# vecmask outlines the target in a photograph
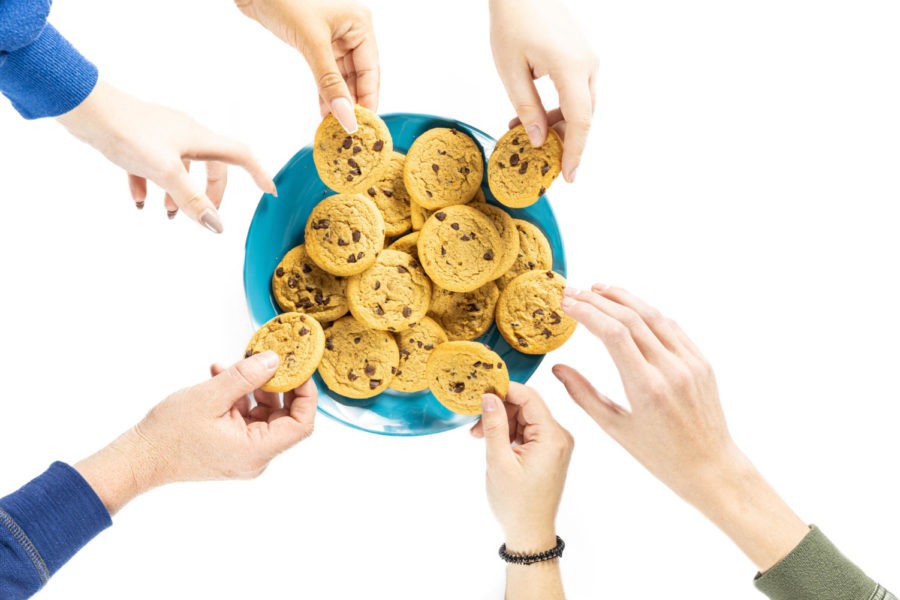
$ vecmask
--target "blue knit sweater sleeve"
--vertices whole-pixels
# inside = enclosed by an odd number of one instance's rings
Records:
[[[96,67],[82,56],[53,26],[47,23],[51,0],[0,0],[0,89],[22,116],[29,119],[60,115],[78,106],[96,86],[98,75]]]
[[[42,474],[12,494],[0,499],[0,598],[11,600],[27,598],[37,592],[57,570],[96,535],[111,524],[111,517],[102,502],[90,486],[75,469],[65,463],[55,462]]]

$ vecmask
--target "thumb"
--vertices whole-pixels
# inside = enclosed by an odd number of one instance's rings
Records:
[[[266,351],[237,362],[208,381],[198,386],[205,392],[204,396],[208,399],[207,406],[211,413],[219,415],[229,410],[240,398],[254,392],[271,379],[277,370],[280,361],[277,353],[270,351]]]
[[[497,396],[493,394],[485,394],[482,398],[482,411],[481,422],[486,448],[486,459],[488,468],[496,464],[508,461],[512,456],[509,435],[509,427],[506,410],[503,401]]]
[[[316,82],[321,99],[348,134],[355,133],[358,129],[356,117],[351,101],[352,97],[348,87],[341,73],[333,53],[330,41],[326,41],[310,44],[305,52],[305,57],[311,69]]]
[[[518,117],[533,147],[540,147],[546,139],[548,127],[546,111],[533,81],[532,74],[526,64],[510,71],[504,70],[501,74],[501,78]]]
[[[570,396],[583,409],[610,435],[616,439],[616,433],[624,425],[630,414],[627,410],[596,390],[592,384],[575,369],[566,365],[558,364],[552,368],[553,374],[562,382]]]

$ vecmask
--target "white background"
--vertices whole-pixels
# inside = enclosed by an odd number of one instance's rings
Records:
[[[571,2],[601,60],[595,127],[575,185],[558,180],[550,192],[566,239],[571,283],[583,286],[599,281],[627,286],[678,320],[714,363],[733,435],[803,519],[819,524],[846,553],[890,588],[900,589],[897,502],[898,352],[900,291],[897,278],[900,141],[900,7],[892,1],[760,0],[754,2],[682,0]],[[225,235],[216,237],[180,216],[169,223],[157,189],[139,213],[129,198],[124,174],[50,120],[26,123],[6,104],[0,108],[0,254],[3,262],[0,447],[2,490],[13,490],[57,459],[74,462],[105,444],[173,390],[204,378],[210,361],[237,359],[251,333],[240,278],[245,234],[259,195],[245,175],[233,170],[224,206]],[[483,447],[463,430],[421,439],[393,439],[357,432],[320,416],[315,436],[277,460],[258,481],[175,485],[138,499],[49,583],[44,598],[498,598],[505,571],[495,552],[502,539],[484,499]],[[319,119],[314,84],[301,58],[226,2],[80,0],[56,4],[50,20],[99,66],[103,77],[131,93],[187,111],[210,127],[248,142],[273,173],[312,136]],[[752,565],[714,528],[650,476],[576,408],[550,373],[551,364],[567,360],[590,374],[599,389],[622,401],[621,386],[601,345],[580,329],[568,345],[548,357],[532,381],[577,441],[557,528],[567,543],[563,575],[571,598],[645,596],[754,598]],[[490,58],[487,9],[482,2],[409,2],[372,2],[383,67],[381,111],[414,111],[453,116],[499,136],[512,112]]]

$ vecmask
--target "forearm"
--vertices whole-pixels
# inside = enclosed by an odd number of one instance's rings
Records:
[[[527,565],[509,564],[507,568],[506,600],[560,600],[565,599],[560,569],[559,558]],[[506,547],[508,552],[515,554],[534,554],[552,549],[556,544],[556,536],[551,529],[543,531],[507,537]]]

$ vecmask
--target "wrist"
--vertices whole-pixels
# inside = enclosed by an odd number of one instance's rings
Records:
[[[524,528],[518,528],[506,532],[505,537],[506,548],[508,552],[515,554],[530,554],[542,552],[553,548],[556,544],[556,535],[555,526],[551,523],[542,525]]]

